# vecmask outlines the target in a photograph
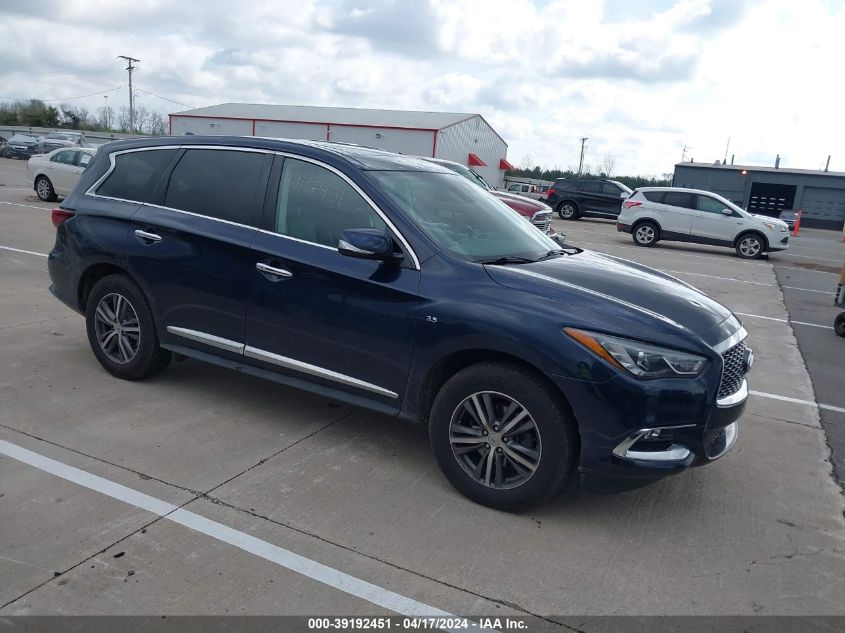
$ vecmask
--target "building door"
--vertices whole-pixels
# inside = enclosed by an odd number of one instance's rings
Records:
[[[752,183],[747,210],[751,213],[770,216],[777,218],[781,211],[793,209],[796,190],[796,185],[789,185],[756,182]]]
[[[841,229],[845,223],[845,189],[806,187],[800,206],[803,210],[802,224],[808,220],[810,226],[815,226],[821,228]]]

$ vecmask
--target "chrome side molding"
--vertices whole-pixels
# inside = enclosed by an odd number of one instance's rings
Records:
[[[243,354],[245,345],[231,340],[190,329],[172,326],[167,326],[166,330],[172,334],[221,349],[238,354]]]
[[[394,399],[398,398],[398,394],[389,390],[367,382],[336,372],[317,366],[309,364],[253,347],[247,346],[243,349],[245,356],[303,373],[349,386],[365,390]]]

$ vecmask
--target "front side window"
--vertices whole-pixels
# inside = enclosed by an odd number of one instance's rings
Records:
[[[540,258],[560,247],[524,219],[494,197],[457,175],[430,172],[406,171],[370,171],[370,175],[375,179],[383,191],[439,247],[464,259],[475,261],[490,261],[510,257],[532,259]]]
[[[371,228],[386,230],[386,224],[368,202],[345,180],[330,170],[309,162],[287,158],[284,163],[276,208],[275,230],[279,234],[329,247],[336,248],[344,230],[354,228]]]
[[[168,184],[164,206],[241,224],[256,225],[259,200],[263,198],[266,182],[265,165],[266,155],[262,153],[231,150],[188,149],[173,170]]]
[[[178,150],[174,149],[157,149],[124,153],[114,156],[115,166],[113,170],[96,191],[97,195],[139,202],[151,202],[154,188],[164,170],[175,156]]]
[[[697,209],[705,212],[717,214],[721,214],[722,210],[726,208],[725,204],[713,198],[707,196],[697,195]]]

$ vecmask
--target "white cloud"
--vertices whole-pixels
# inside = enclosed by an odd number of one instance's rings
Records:
[[[507,0],[292,0],[235,4],[221,0],[175,3],[162,0],[106,1],[59,0],[41,3],[0,2],[0,96],[53,99],[97,92],[126,83],[119,53],[140,58],[137,87],[194,106],[235,101],[481,112],[509,143],[512,163],[530,154],[533,164],[564,167],[577,164],[580,136],[588,136],[587,161],[596,165],[606,153],[616,155],[616,173],[656,174],[671,171],[685,142],[697,160],[722,159],[728,135],[738,162],[772,161],[778,152],[787,166],[817,167],[832,152],[834,168],[845,169],[845,130],[837,118],[845,94],[837,65],[845,56],[845,7],[822,0],[681,0],[670,5],[664,0],[643,3]],[[140,92],[140,103],[166,113],[182,108]],[[74,102],[95,109],[104,103],[102,95]],[[108,94],[114,106],[127,100],[127,89]],[[52,33],[61,24],[61,37],[29,37],[30,33]]]

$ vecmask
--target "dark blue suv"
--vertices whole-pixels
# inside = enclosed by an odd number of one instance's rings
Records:
[[[744,328],[727,309],[676,278],[624,260],[557,244],[463,177],[432,163],[376,150],[319,142],[196,136],[123,141],[102,146],[73,193],[52,214],[58,237],[49,258],[52,294],[85,316],[92,351],[104,368],[119,378],[136,380],[164,369],[174,354],[210,362],[398,417],[428,424],[433,452],[450,482],[471,499],[501,509],[523,508],[547,498],[576,475],[623,479],[634,485],[714,460],[732,448],[748,391],[744,375],[752,362]]]

